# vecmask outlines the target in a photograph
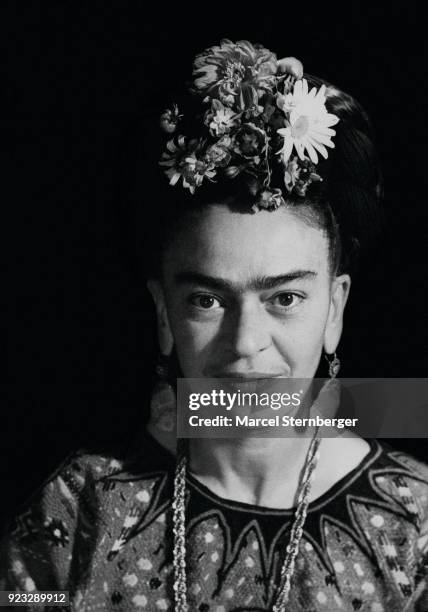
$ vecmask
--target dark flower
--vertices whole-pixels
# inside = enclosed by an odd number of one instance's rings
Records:
[[[315,166],[309,159],[301,160],[296,155],[286,164],[284,175],[284,182],[286,187],[289,192],[295,191],[300,196],[305,196],[308,188],[312,183],[321,181],[322,179],[315,171]]]
[[[299,179],[300,175],[300,168],[297,157],[293,157],[288,163],[285,170],[284,175],[284,182],[286,187],[289,192],[291,192]]]
[[[224,169],[224,171],[225,175],[229,178],[234,178],[244,170],[244,166],[229,166]]]
[[[165,173],[168,177],[171,185],[175,185],[182,178],[184,187],[189,189],[192,194],[194,193],[196,188],[202,184],[204,177],[211,179],[216,175],[213,163],[200,157],[203,144],[202,140],[192,139],[187,143],[184,136],[179,136],[175,144],[174,140],[170,140],[167,144],[167,152],[163,152],[162,159],[159,164],[166,167]]]
[[[228,165],[230,161],[231,157],[229,150],[231,143],[231,138],[226,136],[221,139],[215,144],[211,145],[207,150],[205,156],[206,161],[210,164],[212,164],[218,167],[224,167]]]
[[[233,138],[233,149],[236,154],[248,159],[252,159],[256,164],[260,162],[260,157],[266,149],[266,133],[261,129],[250,123],[246,123],[239,128]]]
[[[252,208],[255,211],[263,209],[274,210],[280,207],[284,202],[281,190],[278,187],[273,189],[263,189],[259,194]]]
[[[175,103],[172,109],[168,109],[164,111],[161,116],[160,121],[160,125],[162,129],[166,132],[170,134],[174,133],[177,127],[178,122],[182,116],[179,114],[178,107]]]
[[[215,136],[221,136],[230,132],[232,128],[237,125],[239,116],[229,108],[224,106],[219,100],[213,98],[212,103],[211,110],[206,113],[205,122],[208,126],[212,135]]]
[[[202,183],[204,178],[211,179],[217,174],[213,168],[213,163],[205,159],[198,159],[195,153],[186,158],[180,169],[183,180],[183,185],[189,189],[193,193],[195,192],[195,188],[200,186]]]
[[[256,106],[260,97],[274,85],[277,68],[277,58],[272,52],[259,45],[254,45],[245,40],[234,43],[227,39],[223,39],[220,44],[207,49],[196,57],[193,67],[194,90],[206,97],[217,98],[226,106],[235,107],[240,111]]]

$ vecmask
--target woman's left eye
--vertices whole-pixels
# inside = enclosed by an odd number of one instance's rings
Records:
[[[276,295],[270,300],[274,306],[284,310],[291,309],[296,306],[304,299],[303,296],[290,292],[283,292]]]

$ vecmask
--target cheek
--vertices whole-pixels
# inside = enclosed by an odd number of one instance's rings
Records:
[[[183,367],[185,363],[193,363],[199,360],[203,360],[208,347],[212,347],[214,342],[214,338],[217,337],[221,323],[221,319],[214,319],[196,320],[196,318],[192,318],[187,301],[186,296],[177,291],[166,290],[166,303],[169,322],[174,341],[175,348],[180,362]]]
[[[192,322],[181,319],[173,327],[173,333],[176,344],[193,352],[198,352],[204,348],[212,339],[215,333],[211,325]]]
[[[305,358],[311,360],[317,355],[322,347],[324,339],[324,333],[328,316],[329,308],[329,296],[325,295],[323,298],[308,302],[305,309],[297,316],[283,323],[278,325],[277,331],[275,335],[277,347],[281,352],[286,353],[297,362]]]
[[[205,364],[213,355],[217,341],[219,330],[219,326],[218,322],[198,321],[189,320],[178,312],[177,316],[170,316],[170,320],[175,346],[180,364],[184,373],[188,376],[195,375],[203,368]]]

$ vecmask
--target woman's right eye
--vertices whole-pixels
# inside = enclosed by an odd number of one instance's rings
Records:
[[[197,294],[190,297],[190,303],[198,308],[205,310],[212,310],[223,307],[220,301],[216,296],[209,294]]]

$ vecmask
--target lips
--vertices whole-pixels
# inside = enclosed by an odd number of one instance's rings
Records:
[[[212,375],[212,377],[217,378],[222,378],[229,379],[233,378],[246,379],[265,379],[283,377],[287,377],[282,373],[265,372],[251,371],[247,372],[225,371],[221,371]]]
[[[254,371],[248,372],[229,372],[225,371],[223,372],[216,373],[214,377],[224,379],[224,386],[229,388],[234,391],[238,391],[249,393],[259,393],[268,391],[272,389],[273,379],[286,378],[281,372],[281,374],[269,372],[258,372]]]

